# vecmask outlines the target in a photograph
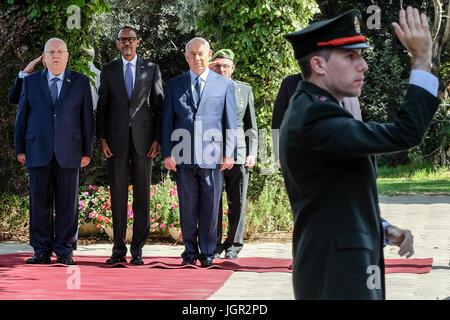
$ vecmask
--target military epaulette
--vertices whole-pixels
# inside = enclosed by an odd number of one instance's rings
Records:
[[[245,85],[251,87],[250,84],[237,80],[233,80],[236,82],[240,84]]]

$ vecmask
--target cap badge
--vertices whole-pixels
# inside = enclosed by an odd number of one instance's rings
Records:
[[[355,14],[354,19],[354,25],[356,33],[361,33],[359,20],[357,16]]]

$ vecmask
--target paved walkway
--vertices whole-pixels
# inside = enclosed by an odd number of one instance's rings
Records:
[[[409,229],[413,232],[415,244],[415,253],[414,258],[434,258],[432,271],[428,274],[386,274],[387,299],[424,299],[428,300],[443,299],[450,296],[450,196],[399,196],[395,197],[381,196],[380,201],[382,216],[396,226]],[[266,273],[234,272],[224,286],[211,296],[209,300],[289,300],[294,298],[291,280],[291,274],[274,272]],[[239,256],[245,257],[254,256],[291,259],[291,243],[264,242],[246,243]],[[183,250],[183,245],[146,245],[143,252],[144,256],[179,256]],[[112,248],[111,244],[96,244],[79,247],[74,255],[100,255],[109,256]],[[31,247],[26,244],[0,242],[0,253],[32,252]],[[385,247],[386,258],[398,258],[396,247]]]

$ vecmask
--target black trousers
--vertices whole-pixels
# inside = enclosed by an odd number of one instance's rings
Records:
[[[222,232],[223,228],[222,223],[223,219],[222,200],[222,196],[220,199],[217,230],[217,243],[216,252],[220,253],[223,251],[232,251],[236,253],[239,253],[243,246],[244,230],[245,220],[246,200],[249,178],[249,173],[247,168],[242,164],[236,164],[229,170],[223,171],[225,184],[225,190],[227,194],[228,210],[228,232],[226,238],[223,243],[221,242],[222,238]]]
[[[42,167],[28,168],[30,188],[30,244],[37,254],[50,254],[54,252],[59,256],[71,255],[76,246],[78,225],[78,201],[79,179],[79,168],[61,168],[54,157],[48,166]]]
[[[113,254],[123,256],[127,255],[127,249],[125,241],[127,226],[127,216],[131,209],[133,216],[133,235],[130,250],[132,255],[142,255],[142,249],[146,242],[149,234],[150,226],[150,189],[151,179],[152,159],[147,157],[140,157],[135,150],[130,128],[129,143],[129,151],[126,157],[118,158],[114,156],[108,159],[107,163],[111,194],[111,206],[113,222],[113,235],[114,239]],[[130,182],[133,187],[133,196],[132,206],[128,206],[128,189]]]

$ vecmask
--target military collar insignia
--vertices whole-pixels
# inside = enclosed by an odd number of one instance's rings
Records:
[[[316,94],[315,99],[319,101],[324,102],[328,100],[328,97],[324,96],[320,96],[317,95]]]

